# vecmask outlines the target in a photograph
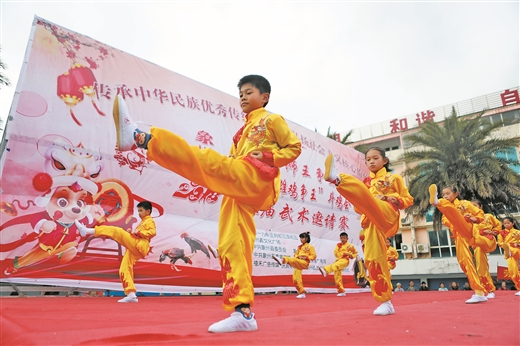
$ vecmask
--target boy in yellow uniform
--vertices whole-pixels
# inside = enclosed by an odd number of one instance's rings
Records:
[[[447,186],[442,189],[442,198],[438,198],[437,193],[437,186],[433,184],[429,186],[430,204],[434,205],[443,214],[441,222],[449,228],[455,240],[457,259],[462,270],[467,276],[470,286],[475,292],[470,299],[466,300],[466,304],[476,304],[488,301],[485,295],[486,289],[482,283],[477,273],[472,254],[469,247],[475,244],[474,232],[475,228],[474,224],[480,223],[484,218],[484,214],[482,210],[476,207],[468,201],[458,199],[459,193],[457,188],[453,186]]]
[[[150,250],[150,241],[156,234],[156,228],[154,220],[150,215],[152,211],[152,204],[148,201],[142,201],[137,206],[138,213],[141,221],[134,231],[128,232],[122,228],[111,226],[96,226],[93,228],[88,228],[77,220],[74,221],[81,236],[92,235],[96,237],[109,237],[126,248],[120,267],[119,273],[126,297],[118,301],[121,303],[137,303],[136,290],[134,283],[134,274],[133,267],[138,260],[147,256]]]
[[[308,269],[311,261],[316,259],[316,253],[314,247],[310,243],[311,239],[310,236],[310,232],[304,232],[299,235],[300,239],[301,245],[299,245],[293,257],[283,256],[281,260],[277,257],[273,255],[272,258],[280,265],[287,264],[294,268],[293,277],[293,282],[298,293],[299,294],[295,297],[299,299],[306,298],[306,291],[303,285],[302,272],[303,269]]]
[[[334,253],[336,260],[333,264],[322,267],[320,265],[319,270],[325,278],[329,273],[334,272],[334,278],[338,293],[337,296],[340,297],[346,296],[343,284],[342,275],[342,270],[348,266],[350,262],[350,259],[354,259],[358,253],[356,248],[352,244],[348,243],[348,236],[346,232],[342,232],[340,235],[340,241],[334,249]]]
[[[498,245],[504,249],[504,256],[507,261],[509,276],[514,283],[516,288],[520,289],[520,274],[518,264],[519,259],[520,261],[520,230],[515,228],[515,220],[510,217],[505,217],[503,220],[504,229],[498,235]],[[514,295],[516,296],[520,296],[520,290]]]
[[[241,110],[246,114],[244,126],[233,136],[230,155],[223,155],[211,149],[201,149],[197,146],[191,146],[181,137],[165,129],[152,127],[149,134],[142,132],[131,118],[122,98],[119,94],[114,105],[114,117],[117,133],[117,146],[120,151],[130,150],[134,145],[147,150],[147,157],[161,166],[213,191],[223,195],[218,226],[218,248],[223,280],[223,308],[228,311],[234,311],[231,316],[210,326],[208,331],[214,333],[258,330],[257,322],[250,308],[254,301],[254,289],[252,281],[252,255],[256,234],[254,215],[261,210],[267,210],[277,202],[280,192],[280,168],[294,161],[301,154],[301,144],[297,137],[291,130],[283,117],[270,113],[264,108],[269,101],[271,88],[269,83],[263,76],[250,75],[242,78],[238,84]]]
[[[474,254],[476,265],[476,270],[482,284],[488,293],[486,298],[495,298],[494,292],[496,289],[489,271],[489,266],[487,254],[495,251],[497,244],[495,237],[502,229],[502,224],[496,217],[488,213],[484,215],[482,222],[474,224],[473,234],[476,243],[471,246],[474,250]],[[482,210],[482,206],[480,200],[472,200],[471,203],[478,208]]]

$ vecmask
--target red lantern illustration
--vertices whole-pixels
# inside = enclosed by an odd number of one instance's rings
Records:
[[[94,88],[96,81],[94,74],[91,69],[78,63],[72,65],[68,72],[78,87],[81,92],[90,97],[93,105],[99,115],[106,116],[98,107],[94,100],[95,93]]]
[[[79,88],[73,79],[68,72],[58,76],[57,83],[57,94],[70,108],[70,113],[74,121],[80,126],[83,126],[76,117],[74,113],[72,108],[81,101],[83,100],[84,94]]]

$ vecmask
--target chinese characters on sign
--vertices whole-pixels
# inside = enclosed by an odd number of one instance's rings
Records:
[[[394,119],[390,120],[390,131],[391,133],[395,133],[399,131],[404,131],[409,129],[408,123],[408,119],[406,118],[403,118],[399,119]],[[435,116],[434,112],[430,110],[428,110],[416,114],[416,119],[415,119],[418,125],[419,126],[428,121],[433,121]]]
[[[508,105],[511,104],[519,103],[520,101],[518,90],[511,90],[507,89],[502,93],[500,94],[503,107]]]
[[[171,103],[171,105],[196,110],[215,115],[225,117],[229,117],[230,119],[243,120],[245,114],[233,107],[227,107],[221,104],[214,104],[207,100],[200,100],[193,96],[188,95],[184,96],[180,94],[156,88],[152,90],[146,89],[141,86],[132,88],[124,84],[116,87],[115,95],[114,95],[111,87],[106,84],[96,82],[94,86],[94,90],[97,100],[103,99],[111,100],[113,96],[120,94],[125,99],[139,99],[144,102],[151,101],[157,101],[163,104]]]

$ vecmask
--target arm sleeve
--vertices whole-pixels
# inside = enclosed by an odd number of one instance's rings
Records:
[[[315,260],[317,256],[316,257],[316,253],[314,247],[311,245],[309,248],[309,255],[307,256],[309,261]]]
[[[152,238],[156,235],[156,228],[154,220],[151,218],[147,220],[146,220],[138,226],[137,231],[138,236],[144,239],[150,240]]]
[[[294,161],[301,154],[301,143],[295,134],[289,127],[284,118],[279,115],[273,114],[270,118],[269,127],[279,148],[272,151],[273,157],[273,163],[275,167],[282,167]]]
[[[352,259],[356,257],[358,254],[357,250],[352,244],[350,247],[350,254]]]
[[[502,246],[504,242],[504,238],[501,232],[499,232],[497,238],[497,244],[500,246]]]
[[[342,255],[341,254],[340,248],[336,245],[334,249],[334,254],[336,258],[341,258]]]
[[[399,209],[405,209],[413,205],[414,201],[414,199],[410,194],[407,187],[406,186],[403,179],[400,175],[394,174],[394,180],[395,188],[399,195]]]
[[[234,144],[232,144],[230,149],[229,151],[229,155],[230,157],[234,157],[236,153],[236,149]]]
[[[476,207],[472,204],[468,202],[464,202],[467,204],[465,206],[471,214],[472,215],[477,219],[476,223],[481,223],[484,219],[484,213],[482,209]]]
[[[493,219],[493,226],[492,230],[494,231],[498,231],[499,232],[502,228],[502,224],[498,219],[493,216],[492,221]]]

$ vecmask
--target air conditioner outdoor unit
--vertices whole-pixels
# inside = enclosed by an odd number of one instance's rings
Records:
[[[401,243],[401,249],[402,253],[412,253],[413,249],[412,251],[412,244],[410,243]]]
[[[401,225],[406,226],[410,225],[411,221],[410,223],[410,216],[408,216],[404,218],[401,218]]]
[[[417,252],[420,253],[428,253],[429,251],[429,249],[428,244],[417,244]]]

